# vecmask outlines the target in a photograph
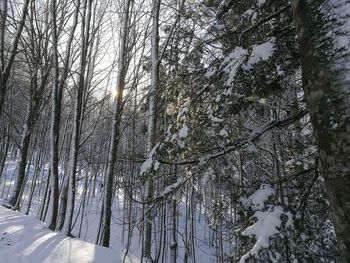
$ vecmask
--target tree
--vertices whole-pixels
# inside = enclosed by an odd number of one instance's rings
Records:
[[[348,82],[349,66],[347,59],[349,52],[349,38],[350,32],[347,26],[350,13],[348,7],[349,1],[335,1],[323,0],[310,2],[301,0],[293,2],[294,15],[297,27],[300,44],[300,50],[302,57],[302,72],[303,86],[312,123],[316,134],[323,174],[330,203],[331,213],[343,262],[349,262],[350,256],[350,174],[350,156],[349,152],[350,142],[349,126],[350,120],[350,100]]]
[[[17,52],[19,42],[25,23],[28,12],[29,6],[31,0],[25,0],[23,4],[22,13],[14,36],[12,45],[10,48],[10,52],[8,52],[8,57],[6,62],[5,56],[6,52],[5,51],[5,46],[4,42],[5,34],[6,23],[8,15],[7,12],[8,0],[4,0],[3,3],[2,9],[0,10],[1,14],[1,23],[0,28],[1,38],[0,49],[1,47],[0,53],[1,57],[0,59],[1,63],[0,78],[0,115],[2,114],[6,93],[8,88],[7,85]]]
[[[52,114],[52,129],[51,140],[54,140],[51,145],[51,155],[53,159],[51,161],[51,170],[55,178],[58,178],[59,147],[59,130],[61,118],[62,104],[62,100],[64,89],[67,83],[67,79],[73,62],[72,56],[73,42],[75,36],[75,32],[78,24],[79,12],[81,4],[80,0],[75,3],[75,8],[73,17],[72,26],[69,33],[70,33],[66,46],[66,52],[64,58],[63,64],[63,68],[59,75],[59,79],[58,94],[54,96],[56,98],[52,98],[52,107],[55,107],[55,118]],[[63,182],[63,193],[61,193],[60,211],[59,220],[59,224],[55,227],[59,230],[62,230],[65,221],[66,215],[68,196],[68,182]],[[53,42],[57,45],[57,43]]]
[[[26,61],[31,67],[28,68],[29,78],[29,98],[27,106],[25,122],[24,128],[21,136],[20,155],[19,161],[17,167],[17,172],[15,185],[15,189],[9,203],[14,209],[18,210],[19,206],[25,186],[25,182],[27,161],[30,143],[33,131],[40,115],[40,109],[43,105],[45,90],[47,86],[51,67],[51,61],[46,61],[48,52],[47,48],[48,44],[48,40],[43,38],[38,41],[36,34],[44,36],[43,32],[36,32],[35,23],[37,23],[37,14],[34,3],[31,1],[29,18],[30,24],[30,29],[26,28],[28,39],[25,40],[33,44],[32,45],[31,49],[24,53]],[[44,32],[48,25],[46,23],[46,27],[43,27]],[[27,43],[22,43],[23,47]]]
[[[136,252],[143,262],[289,262],[337,262],[338,252],[336,244],[338,238],[346,261],[348,230],[347,218],[348,200],[346,172],[348,160],[345,153],[348,146],[347,85],[342,76],[347,73],[348,54],[345,3],[337,0],[295,1],[292,6],[289,0],[271,1],[208,0],[204,1],[152,0],[95,1],[91,0],[52,0],[48,1],[31,1],[10,72],[4,105],[0,118],[0,196],[5,199],[17,194],[15,206],[44,220],[51,211],[50,228],[106,246],[116,245],[124,248],[124,261]],[[14,39],[20,22],[17,11],[10,9],[1,16],[0,31],[7,35],[1,39],[3,65],[10,59]],[[122,234],[117,242],[112,229],[120,227]],[[330,208],[334,215],[337,237],[330,219]],[[326,184],[331,198],[331,208],[325,190]],[[99,229],[90,226],[96,221],[100,219]],[[314,130],[317,134],[320,155],[317,150]],[[51,92],[51,99],[47,99],[47,91]],[[12,178],[20,178],[14,185]],[[293,9],[297,26],[293,22]]]
[[[59,75],[59,65],[58,42],[57,19],[57,0],[52,0],[50,8],[52,31],[51,35],[53,47],[52,55],[53,57],[53,75],[52,86],[51,101],[52,105],[51,114],[51,119],[50,150],[50,157],[51,175],[50,180],[51,184],[51,198],[52,208],[49,229],[54,230],[56,229],[56,224],[58,212],[59,192],[58,165],[59,160],[58,156],[59,132],[59,125],[61,114],[61,103],[63,91],[61,86],[60,90]]]
[[[117,156],[117,149],[121,134],[120,131],[120,127],[123,110],[123,93],[125,86],[125,79],[129,64],[127,56],[128,56],[128,43],[127,43],[130,25],[129,22],[130,17],[129,16],[131,0],[126,0],[123,5],[124,11],[122,16],[121,39],[119,47],[118,70],[117,74],[116,93],[113,104],[113,118],[112,129],[108,154],[108,160],[104,183],[105,183],[105,188],[103,209],[101,241],[101,245],[108,247],[110,239],[110,225],[112,213],[112,208],[114,180],[114,174]]]
[[[160,65],[159,54],[159,24],[160,0],[153,0],[152,5],[152,31],[151,54],[151,84],[148,97],[149,102],[147,136],[147,154],[151,156],[152,151],[155,146],[156,134],[157,106],[157,100],[159,89],[159,69]],[[146,206],[145,210],[144,227],[144,246],[143,255],[146,261],[152,262],[151,247],[152,249],[152,224],[153,218],[151,206]],[[153,198],[154,194],[154,183],[151,175],[149,174],[146,180],[145,191],[145,198],[146,202],[150,202]]]
[[[73,129],[72,134],[70,151],[69,156],[69,171],[68,169],[69,177],[68,202],[68,210],[67,217],[65,221],[65,233],[68,237],[71,235],[73,215],[74,211],[75,203],[76,179],[77,162],[79,151],[79,145],[81,133],[82,123],[83,117],[82,119],[83,106],[84,108],[83,101],[84,95],[88,86],[85,79],[85,75],[87,64],[87,58],[89,45],[90,35],[90,27],[92,12],[92,4],[93,0],[85,0],[83,3],[83,8],[81,28],[81,50],[79,66],[78,71],[78,75],[77,86],[75,92],[74,104]]]

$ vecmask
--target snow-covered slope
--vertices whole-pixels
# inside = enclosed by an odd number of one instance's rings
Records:
[[[13,263],[110,263],[122,262],[122,254],[120,251],[109,249],[86,242],[76,239],[66,237],[62,234],[48,230],[43,223],[30,216],[26,216],[18,212],[13,211],[0,206],[0,262]]]

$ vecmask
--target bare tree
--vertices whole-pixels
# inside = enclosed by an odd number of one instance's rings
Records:
[[[2,114],[3,108],[4,103],[7,90],[7,86],[8,80],[10,76],[11,71],[17,52],[18,46],[20,39],[25,23],[28,12],[29,6],[31,0],[25,0],[24,5],[23,3],[22,13],[20,18],[18,24],[13,40],[7,60],[5,62],[5,48],[6,48],[4,43],[7,14],[8,0],[4,0],[2,8],[5,8],[1,12],[1,17],[0,34],[1,32],[0,54],[1,58],[0,59],[1,64],[0,77],[0,115]]]
[[[52,105],[51,114],[51,132],[50,136],[51,144],[50,158],[51,174],[50,178],[51,184],[51,198],[52,208],[49,229],[54,230],[56,229],[56,224],[58,212],[59,194],[58,166],[59,159],[58,156],[59,147],[58,149],[59,139],[59,120],[61,116],[61,105],[62,95],[63,91],[59,84],[59,64],[58,43],[57,20],[56,12],[57,12],[57,0],[52,0],[50,8],[52,31],[51,36],[52,40],[53,74],[52,86],[51,101]]]
[[[31,66],[28,68],[29,72],[29,98],[27,108],[24,128],[21,136],[20,155],[19,161],[17,167],[17,172],[14,191],[10,200],[10,204],[15,210],[19,209],[19,206],[25,186],[25,182],[27,161],[30,143],[33,131],[38,120],[45,98],[45,90],[47,86],[50,72],[51,70],[51,61],[48,57],[48,39],[43,37],[48,30],[48,23],[44,23],[43,27],[39,27],[39,19],[36,9],[35,3],[31,1],[30,8],[30,13],[28,17],[30,28],[26,28],[27,38],[23,40],[22,46],[26,46],[28,42],[32,44],[29,49],[25,49],[25,61]],[[36,36],[38,35],[42,36],[41,39]]]
[[[116,95],[114,99],[113,110],[113,118],[112,129],[108,154],[108,159],[107,168],[105,176],[105,187],[103,211],[101,241],[101,245],[108,247],[110,238],[110,229],[111,213],[113,197],[114,175],[115,166],[117,154],[118,143],[120,139],[120,126],[123,109],[123,93],[125,86],[125,79],[128,68],[127,53],[127,43],[129,28],[129,15],[131,0],[125,0],[124,5],[123,3],[124,11],[122,16],[121,39],[119,49],[118,68],[116,88]]]
[[[147,153],[150,154],[155,145],[156,133],[157,107],[157,93],[159,90],[159,68],[160,64],[159,57],[159,26],[160,0],[154,0],[152,8],[152,32],[151,55],[151,84],[149,92],[149,105],[148,118],[147,141]],[[151,209],[151,205],[145,208],[146,212],[145,219],[145,227],[144,248],[143,255],[146,261],[152,262],[151,248],[152,246],[152,222],[153,218]],[[146,181],[145,192],[146,202],[152,201],[154,194],[154,184],[153,180],[151,176],[149,176]]]
[[[67,216],[65,222],[65,229],[64,231],[67,236],[71,236],[73,213],[74,213],[76,184],[76,178],[77,162],[79,150],[80,135],[82,126],[82,113],[84,93],[86,92],[87,84],[85,81],[85,75],[87,63],[87,58],[89,45],[90,33],[90,26],[92,11],[92,6],[93,0],[85,0],[83,3],[83,8],[81,30],[81,50],[78,74],[77,88],[76,90],[74,106],[73,129],[71,141],[69,164],[69,171],[68,169],[69,177],[68,202],[68,207]]]

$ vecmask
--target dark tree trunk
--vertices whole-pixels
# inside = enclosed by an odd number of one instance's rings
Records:
[[[27,162],[28,155],[32,132],[34,126],[37,119],[40,104],[39,99],[36,88],[37,87],[36,82],[37,80],[36,75],[31,83],[31,85],[34,90],[30,96],[30,100],[27,107],[27,114],[21,141],[20,150],[20,158],[17,167],[17,173],[16,177],[15,188],[10,200],[10,204],[14,210],[18,210],[19,208],[18,204],[20,203],[18,200],[22,198],[22,194],[25,186],[25,177]]]
[[[19,21],[8,57],[7,62],[5,66],[4,49],[4,30],[6,22],[7,16],[7,11],[2,15],[1,36],[1,44],[0,42],[1,50],[1,56],[0,61],[1,59],[0,80],[0,115],[2,114],[7,88],[7,84],[14,61],[17,54],[18,45],[20,40],[25,23],[26,17],[27,17],[30,0],[26,0],[23,5],[21,17]],[[3,8],[7,8],[7,2],[5,0]]]
[[[52,208],[49,229],[55,230],[58,212],[59,194],[58,170],[59,154],[59,130],[61,106],[62,90],[60,90],[59,80],[58,49],[57,50],[58,41],[56,21],[56,0],[52,0],[51,6],[52,26],[52,32],[53,54],[53,69],[54,73],[53,80],[52,93],[51,126],[51,143],[50,147],[51,153],[50,163],[51,169],[51,175],[50,179],[51,183],[51,196]]]
[[[101,235],[101,246],[109,247],[110,235],[110,231],[111,213],[113,197],[114,175],[114,171],[117,154],[118,143],[120,138],[120,125],[123,108],[123,92],[125,85],[125,78],[128,66],[127,59],[126,60],[129,16],[129,12],[131,0],[127,0],[125,3],[124,16],[122,21],[121,36],[120,51],[118,65],[118,69],[116,93],[113,108],[114,106],[112,130],[108,155],[108,162],[105,177],[105,186],[103,211]]]

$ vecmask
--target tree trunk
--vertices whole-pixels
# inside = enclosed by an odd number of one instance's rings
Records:
[[[171,263],[176,263],[177,255],[177,249],[178,245],[177,240],[177,203],[176,199],[172,199],[174,200],[171,200],[171,235],[170,254],[171,254],[170,259]]]
[[[349,19],[350,12],[348,8],[349,1],[320,0],[316,1],[294,0],[293,5],[294,17],[296,22],[300,44],[302,59],[302,76],[307,105],[316,135],[320,154],[320,159],[330,204],[332,221],[335,228],[343,262],[350,262],[350,141],[350,118],[349,65],[348,61],[349,54],[350,30],[342,25]]]
[[[7,63],[5,64],[4,53],[5,53],[3,48],[4,42],[1,38],[1,61],[2,63],[0,73],[0,115],[2,114],[7,88],[7,82],[10,76],[10,74],[17,52],[19,42],[25,23],[26,17],[27,17],[30,0],[25,0],[22,10],[22,14],[18,24],[12,44]],[[2,18],[2,25],[3,29],[5,28],[6,18],[7,16],[5,12]],[[3,6],[7,8],[7,1],[5,1]],[[2,39],[4,37],[4,33],[2,29],[1,36]]]
[[[155,130],[156,126],[157,104],[157,94],[159,83],[159,24],[160,0],[153,0],[152,21],[152,36],[151,61],[152,65],[151,72],[151,87],[149,93],[149,107],[148,122],[147,153],[149,154],[152,150],[155,145]],[[152,222],[153,218],[151,208],[149,205],[145,210],[146,211],[145,220],[145,228],[144,251],[144,256],[146,260],[152,261],[151,253],[152,235]],[[150,175],[146,182],[146,186],[145,191],[146,201],[152,200],[154,193],[154,186],[153,180]]]
[[[65,220],[67,209],[68,191],[68,180],[70,179],[66,179],[65,178],[66,182],[61,182],[63,183],[63,187],[60,198],[59,213],[58,218],[58,222],[56,228],[57,230],[61,231],[63,228]]]
[[[9,203],[13,208],[14,210],[18,210],[18,207],[15,207],[18,198],[21,198],[21,194],[24,183],[26,167],[27,163],[27,159],[29,147],[31,135],[33,122],[32,118],[33,112],[33,106],[31,101],[28,102],[27,110],[27,114],[23,132],[22,135],[20,150],[20,158],[16,168],[17,172],[16,178],[14,186],[14,191],[9,201]]]
[[[125,77],[127,70],[127,44],[128,30],[129,12],[131,0],[126,0],[125,5],[125,11],[123,15],[120,48],[119,52],[118,71],[117,79],[116,96],[114,102],[114,110],[113,117],[112,132],[110,140],[110,145],[108,155],[108,160],[106,173],[105,177],[104,208],[102,221],[101,244],[102,246],[109,247],[110,233],[110,227],[112,203],[113,197],[114,175],[114,170],[117,154],[117,149],[120,136],[120,125],[121,117],[123,109],[122,100],[123,96],[123,92],[125,85]]]
[[[74,33],[77,26],[80,4],[80,0],[76,1],[76,8],[74,14],[73,21],[66,47],[66,52],[64,60],[64,67],[60,76],[58,69],[57,30],[57,25],[53,25],[52,41],[53,45],[54,71],[54,75],[52,95],[51,134],[51,157],[50,162],[52,174],[52,184],[51,188],[53,189],[52,193],[54,197],[54,210],[50,229],[57,227],[53,220],[57,221],[59,198],[58,168],[59,158],[59,133],[61,113],[61,107],[63,92],[70,67],[70,58],[73,40],[74,40]],[[63,204],[61,204],[61,216],[65,216],[67,208],[67,197],[63,196],[62,197]],[[65,218],[60,218],[58,229],[62,230]],[[56,23],[56,14],[53,14],[52,23]],[[68,188],[65,187],[64,190],[67,195],[68,193]],[[56,5],[53,0],[52,4]],[[64,140],[62,138],[62,146]],[[64,209],[64,215],[62,210],[62,209]]]
[[[64,231],[67,236],[71,236],[73,213],[74,213],[76,184],[76,178],[77,162],[79,150],[80,133],[82,124],[82,115],[83,99],[86,86],[85,79],[85,71],[87,63],[87,59],[89,39],[90,26],[91,16],[92,0],[85,0],[83,9],[83,13],[81,33],[81,45],[82,47],[78,80],[78,85],[76,95],[74,110],[74,123],[70,151],[69,172],[68,170],[69,178],[68,205],[67,212],[67,217],[65,221],[65,227]]]
[[[19,208],[17,204],[20,204],[19,200],[22,198],[22,194],[26,183],[25,176],[28,154],[29,149],[33,130],[38,118],[41,102],[43,90],[46,85],[48,75],[49,71],[46,71],[43,75],[40,81],[40,84],[38,84],[38,71],[36,70],[31,77],[30,86],[30,96],[27,107],[27,113],[21,141],[20,150],[20,159],[18,163],[17,169],[17,173],[14,192],[10,200],[10,205],[12,205],[14,210],[18,210]]]
[[[58,43],[56,19],[56,0],[52,0],[51,7],[52,38],[53,50],[52,52],[53,56],[53,82],[51,98],[52,102],[51,117],[51,146],[50,151],[51,157],[50,159],[51,173],[50,179],[51,183],[51,198],[52,206],[51,217],[49,225],[49,229],[55,230],[56,226],[56,222],[58,213],[59,193],[58,171],[59,153],[59,127],[61,112],[61,106],[62,90],[60,90],[59,81],[59,76],[58,51],[57,47]]]

